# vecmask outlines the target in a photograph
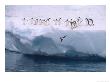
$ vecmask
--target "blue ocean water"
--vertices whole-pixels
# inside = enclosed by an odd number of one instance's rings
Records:
[[[84,61],[74,61],[70,60],[69,62],[69,59],[62,59],[58,58],[60,59],[52,58],[50,58],[52,59],[43,57],[35,56],[29,56],[18,53],[7,51],[5,53],[5,71],[8,72],[106,72],[106,62],[102,61],[104,62],[94,62],[90,61],[92,62]]]

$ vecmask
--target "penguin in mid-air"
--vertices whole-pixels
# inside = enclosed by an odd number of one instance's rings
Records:
[[[66,38],[67,35],[66,35],[62,37],[60,37],[61,43],[65,37]]]

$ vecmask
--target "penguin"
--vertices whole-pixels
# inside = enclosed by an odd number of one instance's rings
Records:
[[[85,18],[85,19],[87,23],[87,25],[91,26],[95,25],[93,23],[93,20],[91,19]]]
[[[80,26],[80,24],[81,24],[83,20],[82,21],[81,17],[78,17],[76,21],[77,21],[77,25]]]
[[[66,38],[67,35],[66,35],[62,37],[60,37],[61,43],[65,37]]]

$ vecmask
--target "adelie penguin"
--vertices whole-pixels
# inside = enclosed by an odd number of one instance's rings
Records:
[[[67,35],[66,35],[62,37],[60,37],[61,43],[65,37],[66,38]]]
[[[94,26],[93,19],[85,18],[87,25],[92,26]]]

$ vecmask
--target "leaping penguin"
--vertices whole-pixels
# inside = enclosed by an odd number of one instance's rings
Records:
[[[65,37],[66,38],[67,35],[66,35],[62,37],[60,37],[61,43]]]

